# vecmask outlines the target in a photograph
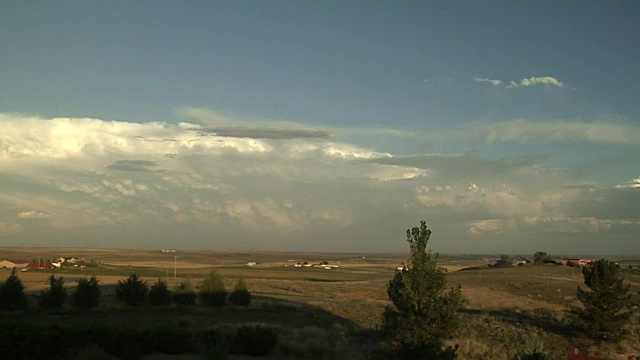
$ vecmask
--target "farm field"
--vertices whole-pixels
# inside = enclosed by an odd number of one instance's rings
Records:
[[[244,323],[265,324],[280,329],[279,347],[273,358],[385,358],[385,352],[377,348],[374,333],[381,320],[383,309],[388,303],[386,287],[396,268],[406,261],[407,254],[296,253],[217,251],[178,251],[62,248],[0,248],[0,259],[23,259],[69,257],[97,262],[97,267],[63,267],[54,273],[66,279],[68,288],[72,289],[78,279],[95,275],[103,288],[103,299],[99,308],[90,312],[80,312],[67,305],[61,310],[51,313],[37,309],[37,292],[46,288],[51,271],[34,269],[18,273],[29,295],[32,311],[3,314],[3,322],[30,322],[42,325],[59,324],[62,318],[67,327],[98,323],[123,324],[144,327],[162,323],[170,327],[186,327],[192,329],[206,329],[214,325],[231,325]],[[577,304],[576,288],[583,283],[580,269],[553,265],[488,268],[489,258],[478,255],[443,255],[438,258],[439,265],[448,269],[449,286],[461,286],[466,302],[462,310],[463,324],[459,336],[451,342],[459,344],[459,359],[513,359],[533,337],[540,338],[550,359],[565,359],[572,347],[579,347],[581,352],[614,360],[640,354],[640,332],[636,323],[633,337],[619,345],[592,343],[577,336],[565,322],[565,313],[569,306]],[[245,279],[253,298],[249,309],[232,308],[212,309],[200,306],[192,307],[130,308],[115,301],[114,285],[134,272],[151,284],[163,277],[171,289],[180,281],[190,277],[197,285],[212,269],[223,276],[229,290],[239,278]],[[635,293],[640,289],[640,275],[626,273],[626,279]],[[295,266],[305,264],[329,263],[333,268]],[[635,259],[612,259],[626,265],[638,265]],[[0,272],[2,280],[9,275],[9,270],[3,268]],[[257,266],[247,266],[251,262]]]

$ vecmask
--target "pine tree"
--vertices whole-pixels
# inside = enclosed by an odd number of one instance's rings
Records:
[[[75,306],[86,309],[93,308],[99,305],[101,294],[101,290],[99,286],[99,279],[98,281],[95,275],[90,278],[79,279],[76,289],[72,296],[72,302]]]
[[[61,307],[65,303],[67,295],[66,292],[66,288],[62,276],[56,279],[54,275],[51,275],[49,279],[50,286],[49,289],[41,291],[40,296],[39,302],[40,306],[46,309],[55,309]]]
[[[459,317],[458,310],[463,302],[460,286],[447,289],[445,274],[446,270],[436,265],[437,253],[433,259],[431,251],[427,251],[427,244],[432,231],[427,228],[425,221],[421,221],[420,227],[415,227],[405,232],[410,246],[410,257],[406,266],[401,270],[397,270],[393,279],[389,282],[387,291],[390,301],[394,304],[386,307],[381,331],[393,347],[399,350],[405,358],[418,359],[426,358],[433,359],[456,359],[456,350],[451,348],[444,349],[444,340],[452,337],[459,326]]]
[[[633,314],[632,307],[632,295],[630,289],[630,284],[624,284],[623,279],[619,273],[619,266],[614,263],[601,259],[582,269],[585,284],[590,290],[577,289],[577,297],[582,303],[583,307],[572,307],[571,312],[573,326],[581,331],[588,337],[598,341],[618,342],[624,339],[628,334],[628,324]]]
[[[25,309],[27,306],[27,301],[26,296],[24,293],[24,286],[22,282],[18,277],[16,273],[16,268],[14,267],[11,274],[4,283],[0,284],[0,310],[5,310],[12,311]]]

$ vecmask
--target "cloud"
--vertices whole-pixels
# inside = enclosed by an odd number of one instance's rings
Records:
[[[31,211],[27,211],[18,213],[17,217],[21,219],[41,219],[50,217],[51,215],[47,213],[43,212],[40,212],[32,210]]]
[[[617,189],[632,188],[640,188],[640,176],[639,178],[635,178],[629,183],[623,184],[619,184],[615,186]]]
[[[484,82],[489,83],[495,86],[498,86],[502,84],[504,82],[501,80],[496,79],[480,78],[476,77],[473,79],[477,82]]]
[[[528,87],[537,85],[541,85],[559,87],[563,87],[565,84],[553,77],[547,76],[541,77],[532,77],[523,79],[518,82],[512,81],[510,83],[506,88],[508,89],[513,88],[524,87]]]
[[[619,122],[599,121],[589,122],[578,120],[539,121],[527,119],[516,119],[510,121],[475,123],[469,124],[458,130],[434,131],[425,135],[434,142],[454,142],[459,141],[488,143],[513,142],[567,142],[572,143],[585,142],[609,144],[632,145],[640,144],[640,124],[628,122]]]
[[[327,130],[311,128],[296,123],[283,121],[257,121],[231,117],[204,109],[192,108],[181,109],[181,115],[195,120],[200,124],[193,126],[186,124],[183,127],[188,130],[196,131],[203,135],[210,134],[222,137],[264,139],[329,139],[334,135]]]
[[[200,132],[202,134],[212,134],[217,136],[243,138],[270,139],[294,139],[298,138],[309,139],[329,139],[332,135],[328,132],[323,130],[300,128],[290,128],[264,127],[258,126],[250,127],[246,126],[226,127],[220,126],[222,127],[197,127],[189,128],[189,130]]]
[[[156,161],[142,160],[119,160],[106,167],[109,169],[122,171],[145,172],[157,172],[163,170],[155,169]]]
[[[603,233],[624,243],[639,226],[637,180],[617,186],[575,181],[568,171],[551,166],[551,154],[496,157],[483,152],[409,154],[401,155],[360,146],[340,138],[361,134],[375,137],[374,143],[432,138],[455,144],[566,140],[639,144],[637,125],[621,123],[551,122],[519,121],[471,125],[458,131],[421,133],[386,129],[319,129],[336,137],[314,136],[310,126],[287,122],[234,119],[199,109],[188,110],[202,118],[180,124],[117,122],[85,118],[47,118],[0,114],[0,184],[0,219],[20,218],[17,224],[0,224],[0,234],[11,234],[30,243],[67,246],[160,247],[316,251],[405,251],[404,230],[424,218],[435,231],[435,251],[502,252],[526,248],[526,241],[539,241],[540,234],[567,236],[546,250],[560,249],[561,244],[595,246]],[[199,129],[216,128],[248,128],[249,137],[225,136]],[[257,136],[266,129],[275,129],[272,136]],[[621,244],[610,249],[625,249]]]

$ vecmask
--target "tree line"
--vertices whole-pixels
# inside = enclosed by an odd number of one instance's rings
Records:
[[[183,305],[194,305],[198,297],[203,304],[214,306],[223,306],[228,302],[233,305],[240,306],[250,306],[251,296],[246,283],[243,279],[239,279],[230,294],[227,290],[222,276],[212,271],[205,278],[197,289],[190,279],[183,280],[171,291],[166,282],[161,279],[151,285],[133,273],[127,279],[118,281],[115,289],[117,298],[122,302],[131,306],[139,306],[145,304],[156,306],[168,305],[172,303]],[[9,311],[23,310],[29,307],[23,284],[14,268],[9,276],[0,286],[0,310]],[[102,293],[99,281],[95,276],[88,278],[79,279],[74,291],[70,296],[71,304],[76,307],[88,309],[97,307],[100,303]],[[56,309],[64,305],[68,299],[67,288],[62,277],[51,275],[48,281],[49,287],[38,294],[38,302],[41,307],[47,309]]]

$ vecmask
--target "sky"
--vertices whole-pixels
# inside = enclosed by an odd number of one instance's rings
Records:
[[[640,2],[296,1],[102,1],[1,1],[0,6],[0,246],[26,246],[285,251],[408,252],[405,231],[425,220],[432,231],[430,249],[444,253],[511,254],[640,255],[640,66]]]

